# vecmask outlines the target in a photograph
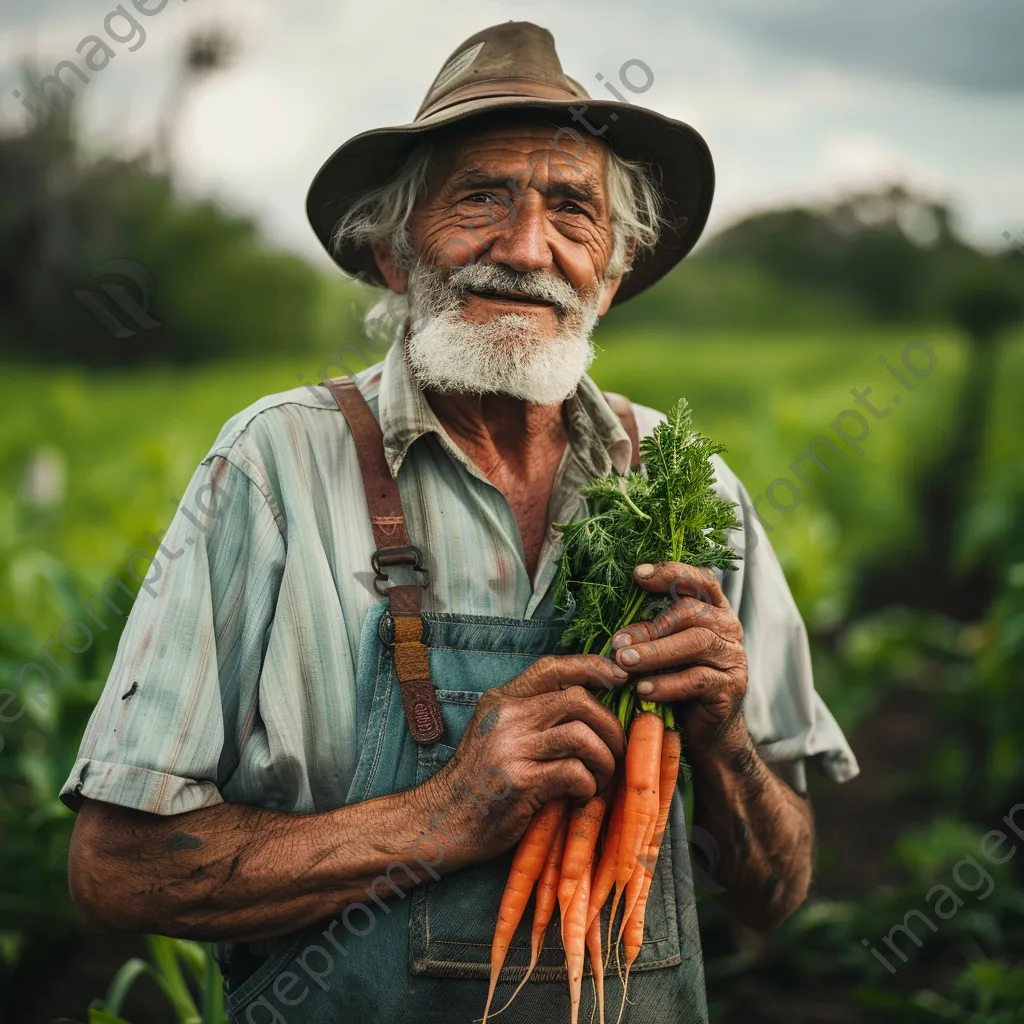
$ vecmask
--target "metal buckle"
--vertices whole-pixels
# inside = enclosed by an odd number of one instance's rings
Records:
[[[387,596],[390,586],[382,588],[381,583],[391,583],[388,575],[382,571],[382,566],[389,567],[400,565],[410,565],[415,572],[422,574],[423,578],[422,582],[415,584],[424,588],[428,586],[428,570],[422,565],[423,557],[421,549],[415,545],[411,544],[392,547],[381,548],[374,551],[371,557],[371,564],[375,573],[374,586],[375,591],[382,596]]]
[[[378,636],[382,644],[389,648],[393,648],[395,643],[393,616],[389,610],[385,610],[378,621]],[[422,631],[421,641],[425,646],[430,647],[429,639],[431,627],[429,619],[421,615]]]

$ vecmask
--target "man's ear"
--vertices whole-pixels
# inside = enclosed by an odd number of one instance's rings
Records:
[[[615,279],[605,279],[602,297],[598,312],[598,316],[603,316],[608,310],[621,284],[626,271],[631,267],[636,251],[636,240],[632,239],[627,245],[624,256],[626,270]]]
[[[393,292],[401,294],[406,292],[408,284],[408,270],[400,266],[396,260],[390,243],[384,240],[377,240],[371,243],[371,248],[378,268],[388,288]]]
[[[623,280],[623,275],[612,279],[606,279],[603,283],[602,298],[598,310],[598,315],[603,317],[608,310]]]

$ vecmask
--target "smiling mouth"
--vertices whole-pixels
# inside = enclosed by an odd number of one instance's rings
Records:
[[[470,291],[469,294],[488,300],[516,304],[551,308],[554,304],[549,301],[531,296],[527,296],[520,293],[497,291]]]

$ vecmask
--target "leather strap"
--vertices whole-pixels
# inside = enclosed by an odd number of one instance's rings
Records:
[[[444,726],[430,674],[427,647],[423,644],[422,595],[428,579],[421,550],[410,542],[398,487],[385,458],[383,435],[377,422],[358,388],[349,377],[321,382],[331,391],[352,432],[369,511],[372,532],[376,549],[372,557],[376,591],[387,598],[395,632],[393,649],[396,672],[401,689],[407,724],[413,739],[420,744],[432,744],[443,736]],[[406,564],[423,576],[424,583],[391,584],[385,569]]]
[[[641,457],[639,442],[638,428],[632,403],[623,395],[612,392],[604,392],[604,396],[609,405],[618,417],[630,440],[632,448],[631,452],[630,469],[635,471],[640,467]]]

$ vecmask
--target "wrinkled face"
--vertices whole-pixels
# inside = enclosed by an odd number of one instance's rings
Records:
[[[426,192],[413,211],[409,234],[418,262],[411,268],[397,266],[386,246],[374,246],[379,265],[391,289],[409,293],[412,326],[406,349],[423,385],[472,392],[498,391],[538,402],[557,402],[572,392],[593,357],[590,334],[598,317],[608,309],[620,281],[604,277],[612,254],[613,239],[606,185],[607,150],[600,144],[542,122],[489,127],[437,151],[426,182]]]
[[[606,148],[564,132],[556,139],[557,129],[547,124],[513,125],[484,131],[441,153],[428,180],[427,195],[414,212],[411,225],[412,243],[421,260],[443,267],[495,263],[523,273],[540,270],[569,285],[580,296],[592,291],[601,283],[611,255],[612,235],[605,185]],[[467,296],[465,317],[478,323],[512,309],[536,318],[539,324],[555,330],[556,318],[550,303],[525,301],[520,297],[472,291]]]

